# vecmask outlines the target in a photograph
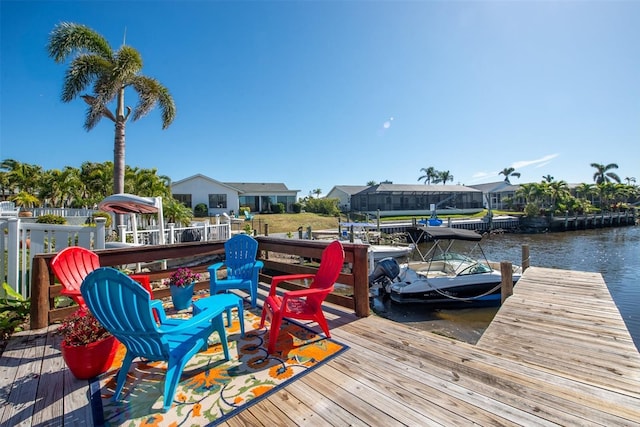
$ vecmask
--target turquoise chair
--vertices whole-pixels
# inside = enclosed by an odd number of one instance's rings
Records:
[[[113,268],[103,267],[88,274],[81,286],[81,293],[88,308],[103,326],[117,338],[126,348],[126,354],[118,376],[113,401],[117,400],[124,386],[128,372],[133,360],[139,356],[150,361],[166,361],[168,365],[165,380],[163,398],[163,408],[165,413],[171,406],[176,389],[186,363],[198,352],[207,347],[208,338],[214,331],[218,332],[226,360],[230,359],[223,317],[226,306],[209,304],[206,308],[190,319],[167,319],[161,301],[150,299],[149,293],[133,279]],[[159,322],[154,319],[154,311],[158,314]]]
[[[256,307],[258,289],[258,276],[260,271],[263,267],[263,261],[256,261],[258,242],[253,238],[245,234],[237,234],[225,242],[225,261],[214,264],[208,267],[210,278],[210,294],[214,295],[222,291],[227,291],[233,289],[240,289],[248,291],[250,294],[252,308]],[[226,266],[226,279],[218,279],[217,272],[224,266]]]

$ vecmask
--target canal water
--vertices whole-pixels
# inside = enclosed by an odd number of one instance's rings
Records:
[[[601,273],[634,341],[636,348],[640,349],[640,278],[640,227],[629,226],[588,230],[538,234],[493,234],[482,239],[481,245],[488,259],[495,261],[509,261],[520,266],[522,254],[522,245],[529,245],[530,265],[534,266]],[[378,315],[422,329],[468,342],[475,343],[480,337],[497,311],[497,307],[477,307],[471,308],[464,306],[442,309],[435,309],[423,304],[396,304],[382,298],[375,298],[372,302],[372,309]],[[426,247],[421,249],[424,254]]]

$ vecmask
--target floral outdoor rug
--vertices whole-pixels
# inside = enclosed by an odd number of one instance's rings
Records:
[[[111,401],[118,371],[125,353],[125,347],[121,345],[112,367],[108,372],[93,380],[90,384],[94,426],[196,426],[217,425],[297,379],[346,350],[347,346],[318,334],[302,325],[284,319],[275,354],[267,355],[266,348],[267,328],[259,329],[260,309],[252,310],[245,304],[244,317],[246,336],[241,338],[237,310],[233,310],[233,321],[227,332],[231,360],[225,362],[217,332],[211,335],[208,350],[196,354],[186,366],[175,394],[171,409],[167,413],[162,413],[162,400],[166,363],[136,360],[129,371],[127,380],[118,402]],[[189,312],[172,313],[178,316],[191,316]]]

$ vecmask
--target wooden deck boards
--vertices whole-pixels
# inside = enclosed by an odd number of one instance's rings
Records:
[[[350,350],[225,422],[225,426],[345,426],[383,425],[387,426],[464,425],[522,425],[533,426],[564,425],[640,425],[640,357],[600,274],[537,268],[530,268],[525,274],[475,346],[374,316],[360,319],[338,307],[327,305],[326,311],[334,338],[350,346]],[[89,425],[91,415],[86,381],[76,380],[65,367],[59,352],[59,338],[48,329],[15,334],[0,360],[0,426]]]

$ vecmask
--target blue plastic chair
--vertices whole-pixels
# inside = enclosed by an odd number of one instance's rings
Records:
[[[149,293],[131,278],[115,269],[108,267],[104,267],[93,271],[86,277],[81,286],[81,292],[87,306],[100,323],[126,347],[126,354],[118,376],[113,401],[117,400],[124,386],[132,362],[137,356],[152,361],[164,361],[168,362],[163,395],[163,408],[165,413],[171,406],[176,389],[186,363],[198,352],[207,347],[208,338],[214,331],[218,332],[226,361],[230,358],[223,316],[225,306],[208,305],[206,309],[189,319],[167,319],[161,301],[150,299]],[[158,314],[159,322],[154,319],[154,310]]]
[[[227,291],[231,289],[241,289],[246,290],[250,293],[251,299],[251,306],[255,309],[257,300],[258,276],[260,271],[263,267],[263,261],[256,261],[258,242],[253,238],[245,234],[237,234],[224,243],[226,261],[214,264],[208,267],[210,278],[210,294],[214,295],[222,291]],[[225,265],[227,274],[226,279],[218,279],[217,271]]]

